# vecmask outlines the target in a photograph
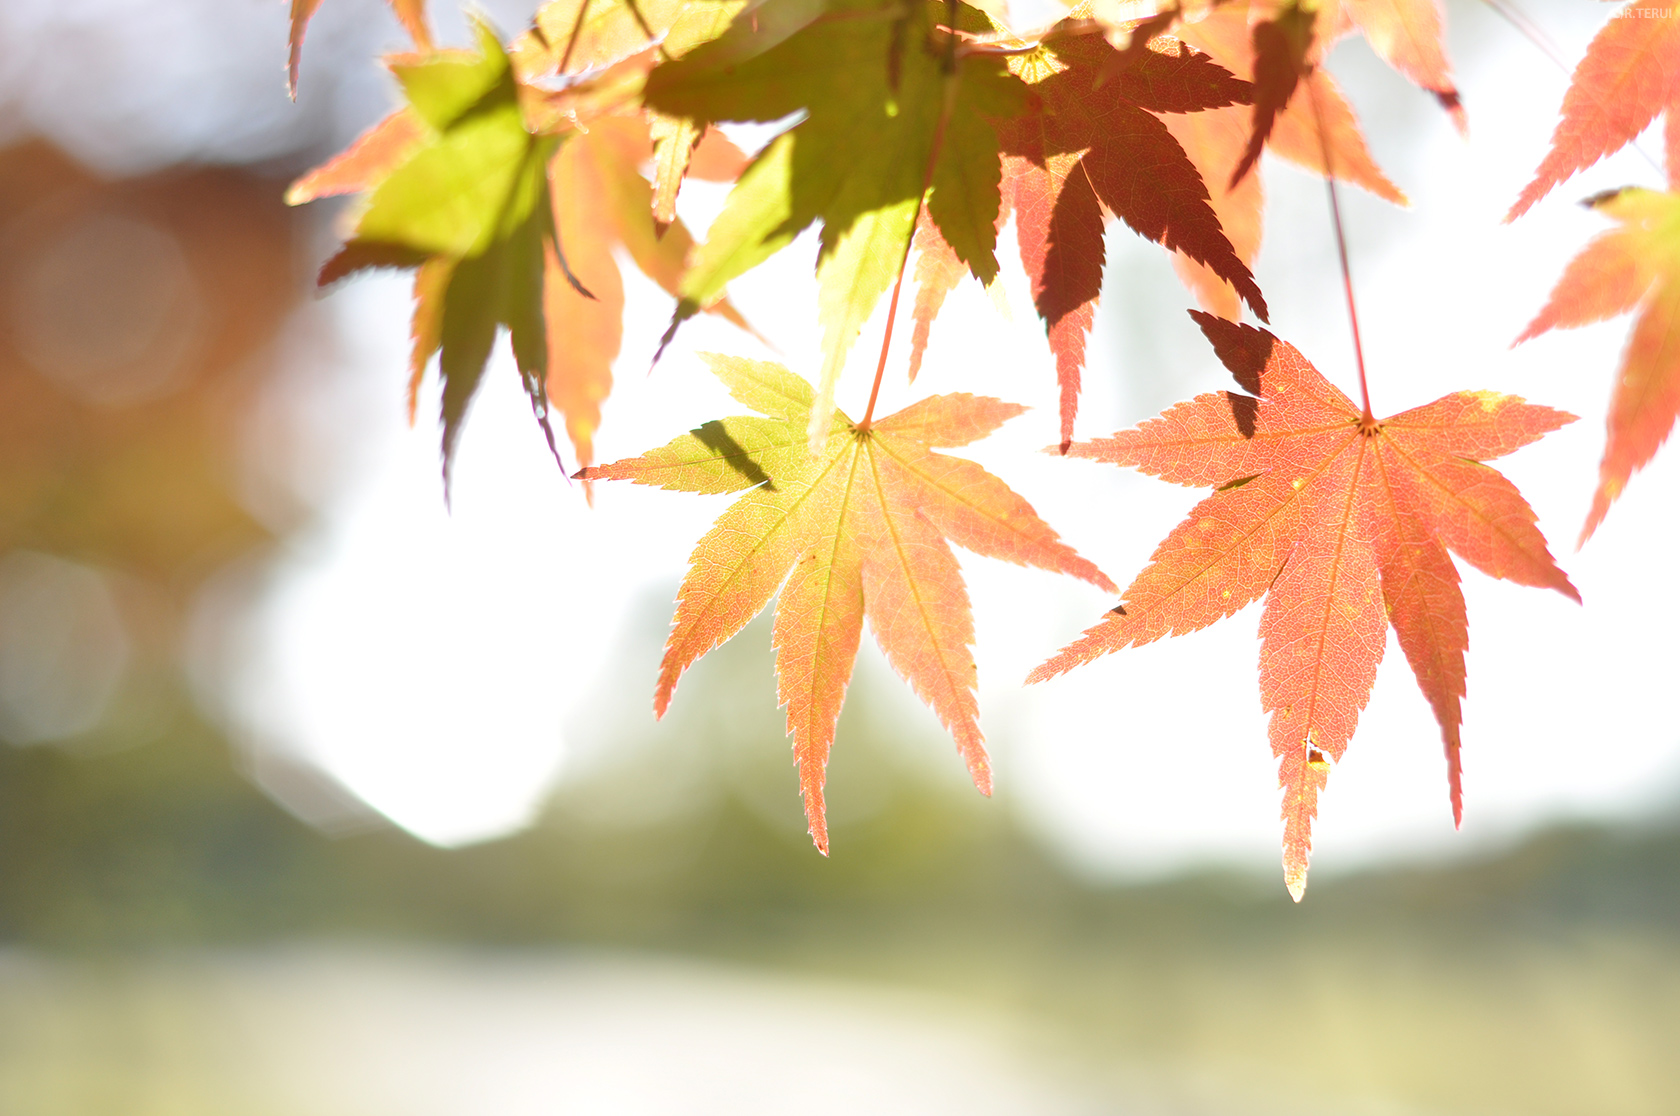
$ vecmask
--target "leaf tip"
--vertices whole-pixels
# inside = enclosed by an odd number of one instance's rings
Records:
[[[1578,553],[1591,538],[1607,515],[1610,505],[1619,494],[1621,485],[1612,481],[1604,481],[1596,492],[1587,518],[1576,541],[1576,549]]]
[[[675,337],[682,323],[696,314],[700,308],[698,303],[691,299],[684,298],[679,303],[667,328],[661,337],[649,365],[650,374],[659,363],[668,347]]]
[[[662,720],[670,705],[676,684],[677,678],[668,665],[662,665],[661,674],[657,684],[653,704],[653,709],[656,720]]]
[[[1462,139],[1469,140],[1469,127],[1467,113],[1463,106],[1460,92],[1455,88],[1432,90],[1438,102],[1449,115],[1456,130]]]
[[[806,793],[806,811],[810,822],[808,831],[818,852],[826,858],[830,853],[830,843],[826,823],[825,809],[820,788],[814,794]]]
[[[1463,811],[1461,750],[1456,728],[1446,735],[1446,756],[1448,767],[1449,795],[1455,830],[1461,830]]]

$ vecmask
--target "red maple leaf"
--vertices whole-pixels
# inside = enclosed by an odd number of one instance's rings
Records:
[[[1246,394],[1214,392],[1180,404],[1136,428],[1072,448],[1072,455],[1135,467],[1178,484],[1215,488],[1161,544],[1112,613],[1028,676],[1035,683],[1112,651],[1209,626],[1262,596],[1260,687],[1283,793],[1285,880],[1297,901],[1305,887],[1313,821],[1330,766],[1341,758],[1369,696],[1391,624],[1442,729],[1455,823],[1462,812],[1459,751],[1467,630],[1464,602],[1448,549],[1492,576],[1579,596],[1549,554],[1529,505],[1501,474],[1481,462],[1504,455],[1573,420],[1571,416],[1506,395],[1460,392],[1381,421],[1370,420],[1291,346],[1263,330],[1191,312]]]
[[[1201,175],[1157,113],[1187,113],[1249,102],[1251,88],[1203,54],[1184,47],[1139,50],[1124,56],[1096,34],[1050,40],[1045,46],[1053,63],[1025,73],[1037,98],[1033,110],[999,127],[1004,151],[1003,205],[1015,213],[1021,257],[1057,363],[1063,443],[1071,441],[1086,347],[1105,266],[1104,211],[1117,215],[1141,235],[1192,258],[1233,287],[1263,321],[1268,316],[1264,300],[1251,272],[1222,230]]]

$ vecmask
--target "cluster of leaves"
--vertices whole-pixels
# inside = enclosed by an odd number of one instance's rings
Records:
[[[976,704],[970,605],[949,544],[1114,587],[998,479],[967,460],[933,451],[982,439],[1021,408],[968,394],[933,396],[880,420],[873,413],[889,352],[884,342],[866,412],[855,422],[834,407],[835,388],[862,328],[888,295],[887,343],[907,271],[916,277],[909,376],[917,375],[938,310],[965,274],[990,287],[999,279],[998,237],[1009,221],[1056,367],[1062,450],[1216,490],[1168,537],[1110,615],[1033,674],[1035,682],[1107,651],[1207,625],[1264,595],[1260,686],[1284,793],[1286,883],[1300,897],[1318,794],[1352,734],[1392,625],[1442,728],[1455,819],[1460,816],[1459,733],[1467,627],[1449,548],[1489,574],[1574,595],[1515,488],[1482,462],[1533,441],[1570,417],[1511,397],[1465,391],[1381,422],[1336,389],[1286,343],[1238,319],[1268,314],[1251,266],[1261,243],[1263,197],[1254,166],[1266,151],[1323,175],[1404,205],[1404,196],[1372,159],[1352,109],[1320,63],[1333,44],[1356,33],[1465,127],[1435,0],[1234,0],[1191,8],[1172,2],[1119,18],[1089,0],[1040,33],[1016,33],[997,10],[956,0],[553,0],[508,48],[480,21],[477,51],[437,49],[415,0],[391,0],[417,50],[388,59],[407,102],[338,157],[293,185],[291,201],[360,192],[348,243],[321,271],[323,285],[373,266],[415,270],[411,404],[434,354],[441,380],[444,472],[498,331],[505,326],[532,409],[557,454],[548,414],[559,409],[585,482],[620,479],[699,493],[743,492],[696,548],[680,593],[655,699],[662,714],[685,668],[738,631],[777,594],[777,671],[814,841],[827,852],[822,778],[865,617],[891,663],[949,729],[982,792],[991,786]],[[639,457],[593,467],[591,446],[622,334],[617,247],[677,299],[666,341],[696,312],[715,312],[744,327],[726,287],[815,225],[823,361],[812,384],[778,365],[714,355],[710,368],[754,415],[717,420]],[[1196,319],[1245,392],[1200,396],[1135,429],[1089,443],[1073,443],[1088,336],[1105,269],[1105,228],[1114,218],[1165,248],[1203,309]],[[1526,335],[1622,311],[1654,291],[1630,359],[1667,386],[1626,388],[1638,437],[1613,425],[1603,501],[1645,457],[1656,410],[1680,405],[1667,337],[1677,304],[1669,258],[1680,249],[1680,203],[1638,192],[1598,203],[1628,226],[1590,247]],[[1513,216],[1557,181],[1638,132],[1680,89],[1670,57],[1680,42],[1671,19],[1612,24],[1582,67],[1552,154]],[[735,183],[702,243],[674,215],[686,174]],[[727,121],[785,124],[750,160],[716,131]],[[293,0],[293,83],[304,26],[319,0]]]
[[[1568,266],[1543,308],[1517,339],[1518,344],[1553,328],[1581,326],[1638,309],[1640,313],[1615,384],[1598,487],[1580,539],[1583,544],[1599,525],[1633,473],[1652,459],[1680,416],[1680,9],[1633,0],[1618,10],[1591,43],[1574,72],[1547,155],[1505,219],[1514,220],[1567,179],[1634,141],[1662,113],[1665,121],[1666,192],[1633,187],[1597,194],[1585,202],[1620,225],[1596,238]]]

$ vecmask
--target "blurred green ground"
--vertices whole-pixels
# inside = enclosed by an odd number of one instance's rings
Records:
[[[0,1090],[0,1112],[23,1115],[89,1112],[283,1116],[273,1094],[242,1094],[228,1049],[282,1041],[253,1031],[234,1044],[227,1029],[234,987],[248,1021],[290,980],[324,983],[351,958],[397,957],[421,987],[449,966],[493,958],[539,975],[578,959],[684,957],[732,972],[913,990],[962,1015],[1026,1028],[1052,1077],[1113,1098],[1112,1112],[1675,1113],[1680,1103],[1680,829],[1555,829],[1487,862],[1318,879],[1298,908],[1272,878],[1208,875],[1143,886],[1097,885],[1071,872],[1022,835],[1006,807],[904,764],[881,693],[865,675],[847,712],[832,772],[831,801],[873,803],[836,826],[835,856],[818,858],[805,838],[779,732],[756,627],[721,653],[659,741],[634,743],[567,784],[539,826],[509,840],[446,852],[386,829],[332,840],[295,821],[237,774],[225,746],[183,703],[158,741],[115,751],[0,748]],[[634,810],[676,780],[690,804],[674,811]]]

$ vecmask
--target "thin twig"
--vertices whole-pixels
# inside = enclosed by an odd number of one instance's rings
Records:
[[[868,430],[871,425],[890,350],[897,310],[911,247],[915,238],[914,231],[920,220],[941,150],[947,122],[952,113],[957,87],[957,40],[954,30],[956,26],[957,0],[948,0],[950,11],[950,28],[953,32],[947,40],[943,102],[935,130],[915,213],[912,218],[910,235],[906,239],[891,296],[882,344],[869,398],[863,418],[857,425],[858,430]]]
[[[1510,0],[1485,0],[1488,6],[1507,21],[1561,69],[1568,74],[1572,69],[1560,50],[1537,24]]]
[[[1324,177],[1328,192],[1332,219],[1351,330],[1363,410],[1361,421],[1362,430],[1372,431],[1377,427],[1371,406],[1366,370],[1344,230],[1335,178],[1333,161],[1316,89],[1311,80],[1312,75],[1309,70],[1306,83],[1313,110],[1324,167]]]

